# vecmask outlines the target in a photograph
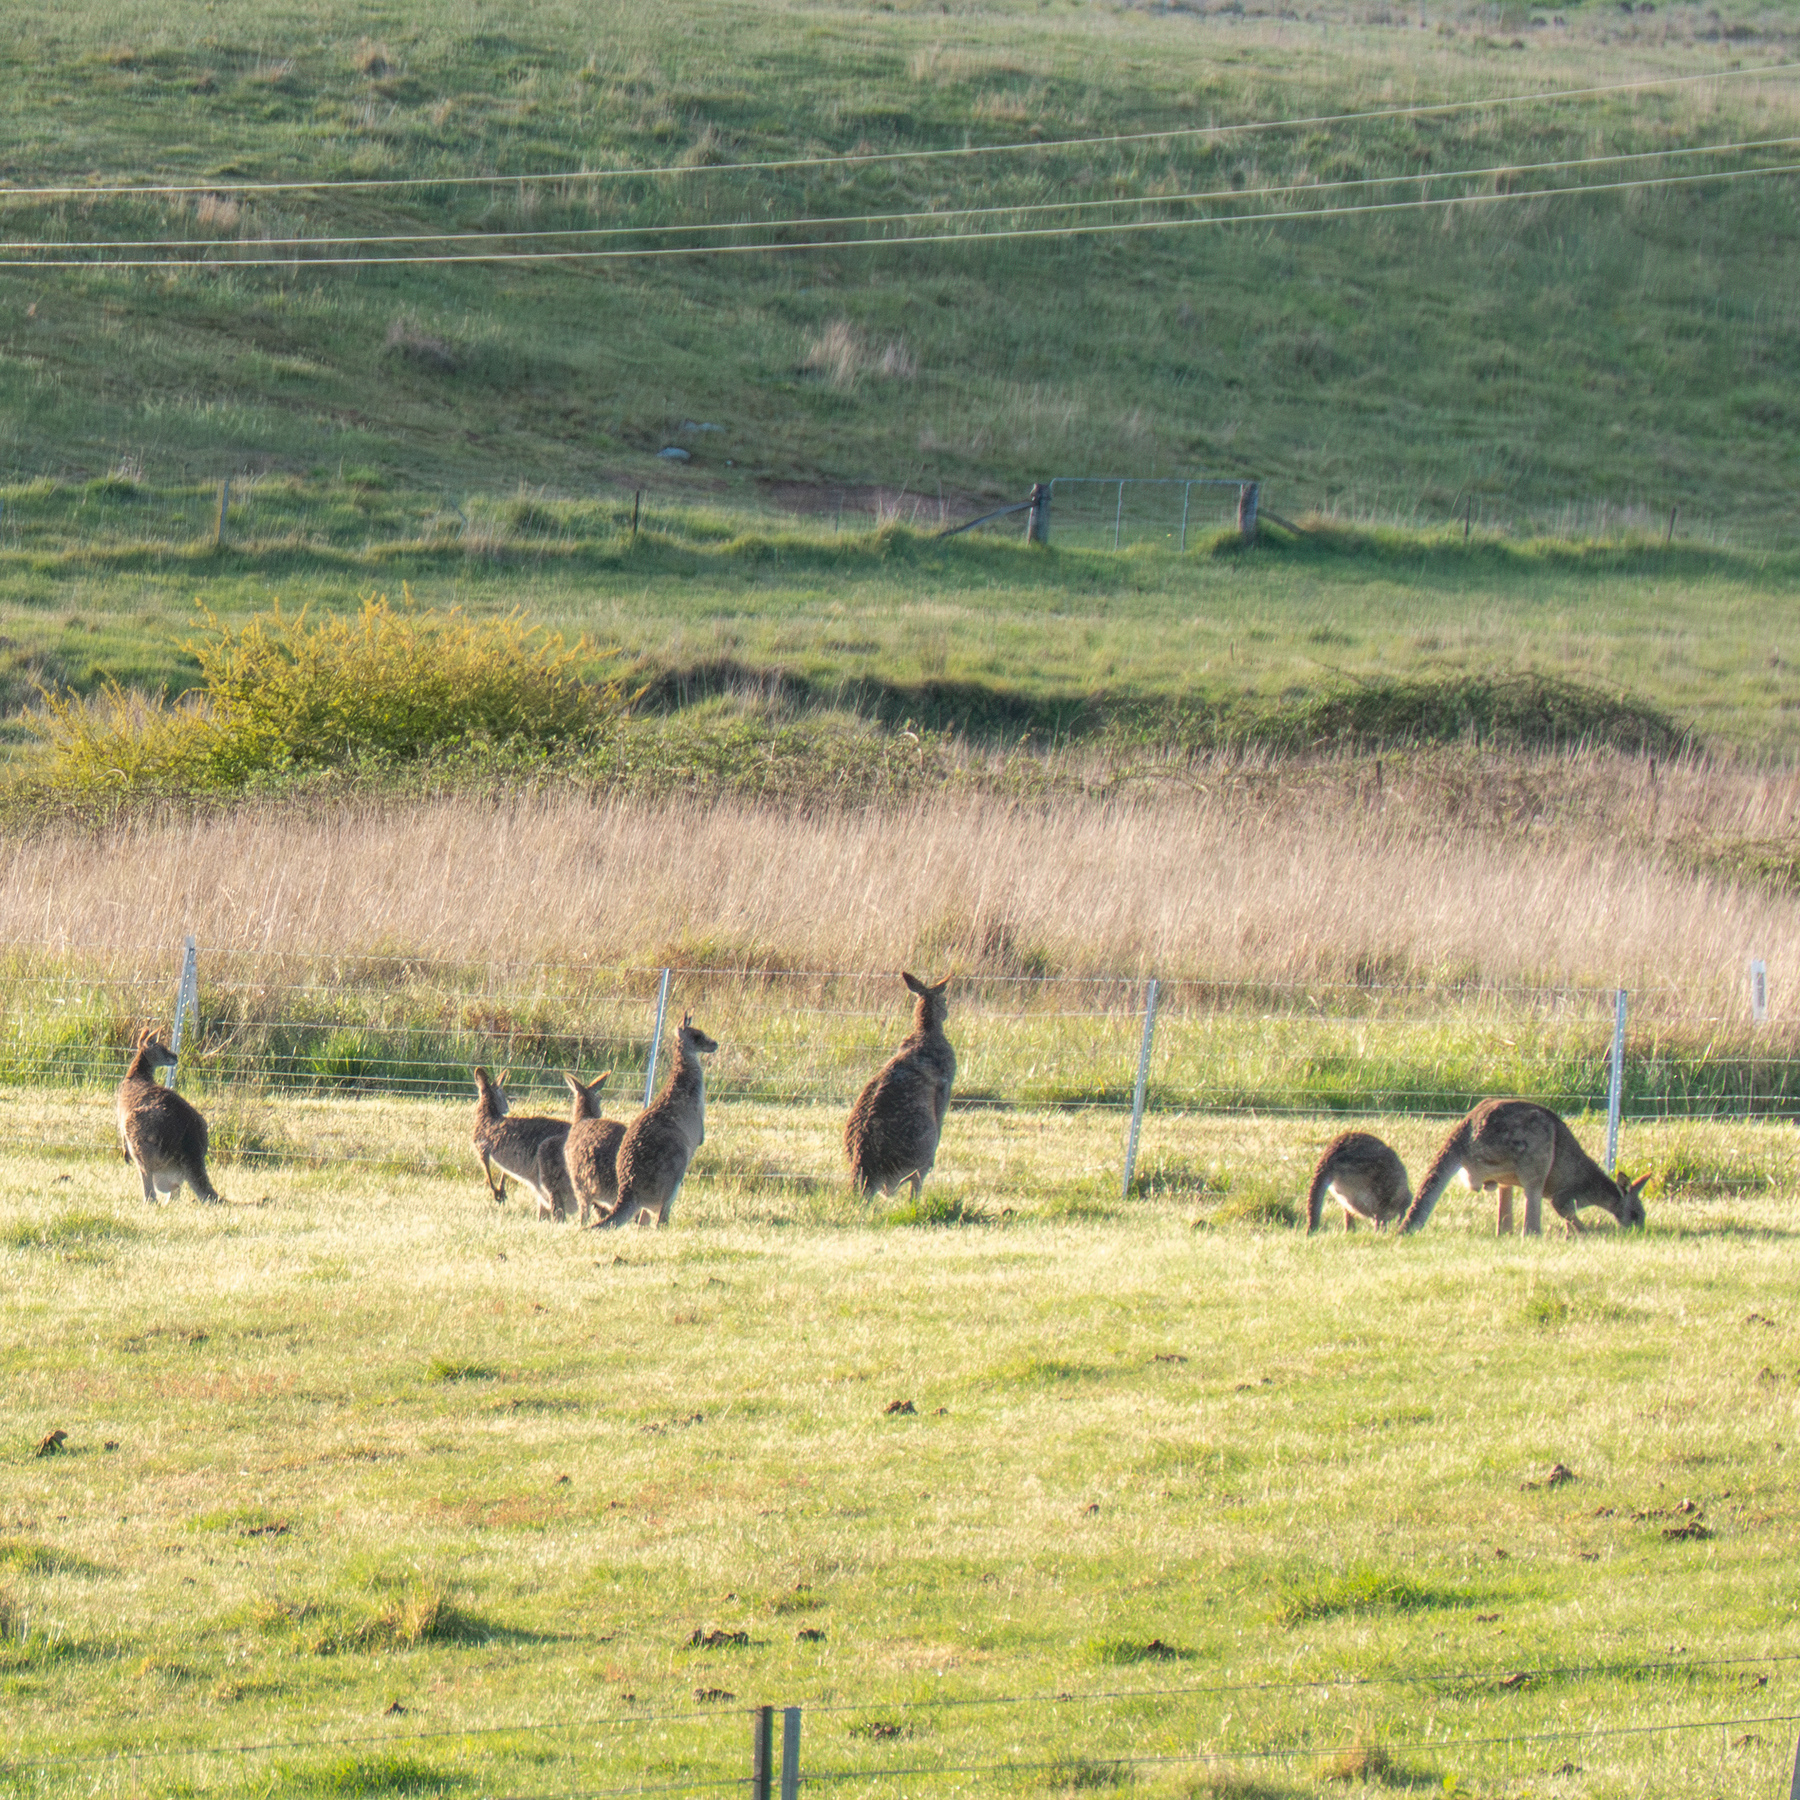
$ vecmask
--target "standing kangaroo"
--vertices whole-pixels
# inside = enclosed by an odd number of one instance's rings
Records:
[[[221,1198],[210,1182],[205,1165],[209,1134],[202,1115],[176,1092],[157,1083],[156,1070],[177,1066],[177,1056],[147,1027],[136,1038],[135,1051],[116,1094],[117,1123],[124,1153],[141,1175],[145,1202],[155,1204],[160,1196],[173,1196],[185,1182],[198,1200],[217,1204]]]
[[[566,1139],[559,1145],[547,1141],[540,1153],[540,1170],[548,1176],[555,1172],[545,1165],[559,1162],[580,1205],[580,1225],[588,1225],[590,1208],[601,1216],[611,1211],[618,1198],[617,1154],[626,1129],[620,1121],[601,1118],[599,1091],[608,1079],[610,1070],[585,1084],[567,1071],[562,1076],[571,1094],[571,1114]]]
[[[616,1163],[618,1199],[612,1211],[597,1219],[598,1228],[626,1225],[653,1210],[658,1225],[667,1225],[693,1151],[705,1142],[705,1076],[699,1055],[718,1051],[718,1043],[692,1024],[691,1014],[686,1014],[676,1033],[674,1066],[662,1090],[625,1131],[618,1147]]]
[[[575,1209],[574,1194],[559,1158],[547,1160],[540,1168],[540,1154],[549,1142],[559,1147],[569,1128],[565,1121],[543,1116],[511,1116],[504,1085],[511,1071],[502,1071],[497,1082],[479,1065],[472,1070],[477,1096],[472,1140],[492,1197],[498,1204],[505,1201],[507,1176],[515,1177],[536,1196],[539,1219],[560,1219]]]
[[[1504,1236],[1512,1230],[1512,1188],[1523,1187],[1526,1197],[1525,1232],[1537,1235],[1542,1230],[1541,1201],[1547,1197],[1569,1231],[1578,1231],[1577,1208],[1601,1206],[1624,1227],[1642,1227],[1646,1216],[1640,1193],[1650,1175],[1625,1184],[1607,1175],[1582,1148],[1566,1124],[1550,1108],[1529,1101],[1500,1099],[1483,1102],[1452,1130],[1421,1182],[1401,1230],[1409,1233],[1423,1228],[1444,1188],[1460,1169],[1471,1188],[1498,1186],[1497,1231]]]
[[[865,1195],[876,1190],[887,1196],[909,1182],[914,1201],[933,1166],[956,1069],[955,1053],[942,1028],[948,1009],[948,978],[930,987],[908,972],[901,978],[916,997],[912,1029],[896,1053],[862,1090],[850,1113],[844,1136],[854,1190]]]
[[[1405,1213],[1412,1199],[1405,1168],[1395,1150],[1370,1133],[1352,1130],[1340,1134],[1327,1145],[1315,1169],[1308,1194],[1308,1233],[1318,1231],[1326,1198],[1335,1198],[1343,1208],[1345,1230],[1352,1229],[1358,1219],[1371,1221],[1379,1230]]]

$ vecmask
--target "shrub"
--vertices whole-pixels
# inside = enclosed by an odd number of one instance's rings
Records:
[[[592,650],[527,626],[518,615],[474,621],[456,609],[447,612],[390,606],[384,595],[369,595],[355,615],[286,616],[278,605],[235,630],[207,613],[210,635],[187,646],[200,663],[202,687],[177,700],[143,698],[109,681],[90,699],[48,693],[33,727],[46,746],[41,775],[56,788],[212,792],[235,791],[271,774],[363,764],[405,765],[457,744],[480,743],[513,749],[544,750],[580,744],[625,704],[618,684],[585,681],[574,665]]]

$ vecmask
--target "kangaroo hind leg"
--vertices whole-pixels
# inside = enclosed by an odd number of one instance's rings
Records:
[[[1514,1228],[1513,1205],[1513,1185],[1504,1182],[1499,1184],[1496,1217],[1496,1235],[1502,1237],[1511,1235]]]

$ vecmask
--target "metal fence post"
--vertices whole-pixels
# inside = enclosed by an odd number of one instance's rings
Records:
[[[1797,1740],[1794,1767],[1790,1792],[1790,1800],[1800,1800],[1800,1740]]]
[[[1606,1168],[1609,1175],[1615,1173],[1621,1109],[1624,1042],[1627,1011],[1627,991],[1620,987],[1617,991],[1609,1084]]]
[[[773,1706],[763,1705],[754,1709],[752,1716],[753,1725],[751,1787],[752,1800],[772,1800],[771,1787],[773,1720]]]
[[[1766,1022],[1768,1014],[1768,997],[1766,963],[1758,958],[1750,961],[1750,1003],[1753,1022],[1759,1024]]]
[[[1183,506],[1180,539],[1180,552],[1185,553],[1187,539],[1188,521],[1192,482],[1186,482],[1184,486]]]
[[[186,940],[171,1033],[170,1049],[179,1061],[185,1017],[191,1009],[197,1016],[197,952],[195,938],[190,935]],[[179,1070],[178,1065],[168,1070],[167,1085],[172,1088],[176,1087]]]
[[[654,1031],[647,1064],[644,1106],[648,1108],[654,1095],[654,1087],[660,1042],[662,1037],[671,978],[671,970],[665,967],[661,972],[661,976]]]
[[[1130,1199],[1146,1093],[1148,1069],[1152,1048],[1159,982],[1154,977],[1147,984],[1144,1024],[1125,1161],[1123,1188],[1123,1198]]]
[[[1115,552],[1120,546],[1120,536],[1122,521],[1122,507],[1125,482],[1122,478],[1118,483],[1118,493],[1115,517],[1115,540],[1114,544]]]
[[[788,1706],[783,1713],[783,1737],[780,1794],[782,1800],[799,1800],[800,1778],[801,1708]]]

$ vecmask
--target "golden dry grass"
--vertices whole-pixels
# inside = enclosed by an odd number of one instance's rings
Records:
[[[52,831],[15,842],[0,869],[0,939],[102,948],[146,945],[189,931],[215,949],[407,953],[473,959],[876,970],[909,966],[1007,974],[1118,972],[1250,981],[1585,981],[1670,990],[1680,1006],[1709,1006],[1739,995],[1746,956],[1762,955],[1775,975],[1800,963],[1800,908],[1792,897],[1696,872],[1707,845],[1786,840],[1800,805],[1800,776],[1593,754],[1531,760],[1465,753],[1371,764],[1204,760],[1148,768],[1134,790],[1112,770],[1109,796],[1020,802],[956,793],[873,810],[800,812],[734,803],[602,801],[550,791],[502,800],[478,797],[141,821],[108,832]]]

